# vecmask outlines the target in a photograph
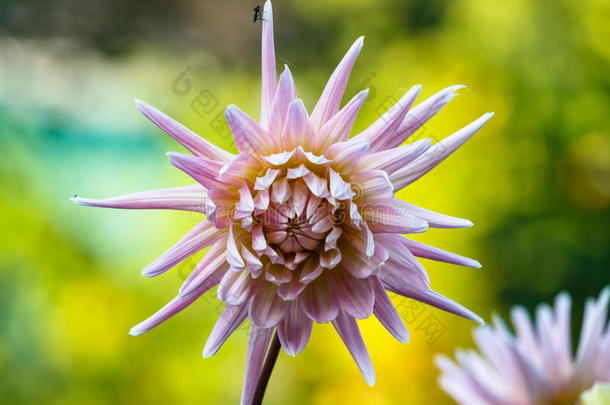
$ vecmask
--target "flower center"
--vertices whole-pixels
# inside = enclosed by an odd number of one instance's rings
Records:
[[[284,254],[317,250],[328,233],[334,225],[332,218],[332,210],[328,202],[312,194],[304,180],[300,179],[287,179],[283,177],[271,186],[270,203],[268,210],[264,213],[259,215],[258,221],[263,224],[264,235],[271,248],[277,248]]]

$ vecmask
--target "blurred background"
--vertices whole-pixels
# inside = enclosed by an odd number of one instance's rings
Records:
[[[194,261],[152,280],[139,276],[140,270],[173,243],[198,219],[184,213],[116,211],[75,206],[68,199],[74,194],[97,198],[188,184],[190,179],[171,167],[164,153],[183,149],[136,111],[134,97],[156,106],[212,142],[235,150],[217,117],[232,102],[258,119],[260,89],[260,23],[252,24],[254,2],[183,0],[176,1],[4,0],[0,3],[0,234],[0,403],[10,404],[237,404],[241,391],[248,328],[239,329],[214,358],[203,360],[200,352],[221,308],[212,291],[182,313],[142,337],[130,337],[127,331],[173,298]],[[532,311],[539,302],[549,302],[560,291],[569,291],[574,299],[574,325],[579,325],[585,298],[597,294],[610,280],[610,3],[604,0],[513,1],[385,0],[313,0],[298,2],[274,1],[277,65],[289,64],[300,94],[310,111],[337,62],[358,35],[366,35],[365,46],[351,76],[345,99],[368,86],[372,90],[353,131],[362,130],[413,84],[423,84],[420,100],[449,85],[460,83],[469,86],[415,136],[441,139],[490,110],[497,113],[487,126],[441,166],[399,194],[402,198],[427,208],[473,220],[473,229],[430,231],[416,239],[480,260],[483,269],[470,269],[425,261],[435,289],[462,303],[489,320],[493,312],[506,316],[510,307],[519,303]],[[368,388],[331,325],[316,325],[309,346],[296,358],[281,354],[267,394],[266,404],[338,404],[452,403],[437,386],[433,355],[471,345],[472,322],[393,297],[411,332],[411,344],[398,344],[374,319],[360,322],[378,375],[375,388]]]

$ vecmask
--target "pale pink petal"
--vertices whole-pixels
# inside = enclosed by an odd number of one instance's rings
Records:
[[[342,248],[343,256],[342,265],[349,273],[358,278],[366,278],[376,273],[381,268],[383,264],[388,258],[388,253],[384,247],[378,244],[375,247],[375,251],[372,257],[367,257],[363,251],[359,251],[357,246],[346,243]]]
[[[563,293],[558,295],[555,301],[555,309],[554,313],[556,322],[555,328],[556,350],[556,355],[559,360],[560,366],[566,374],[572,371],[572,355],[571,332],[570,316],[571,300],[568,294]]]
[[[224,161],[228,161],[234,157],[234,155],[218,147],[202,138],[185,127],[161,112],[140,100],[135,100],[136,108],[160,128],[171,136],[194,154],[211,160]]]
[[[400,144],[402,141],[397,143],[393,138],[399,126],[405,117],[408,111],[411,107],[414,101],[421,91],[422,85],[415,85],[391,108],[369,127],[359,134],[354,137],[354,139],[361,139],[369,141],[370,145],[372,151],[379,151],[391,148]]]
[[[363,171],[353,174],[350,179],[350,183],[355,187],[356,195],[355,199],[356,199],[360,202],[372,204],[378,201],[383,201],[393,197],[394,195],[394,189],[391,181],[386,172],[381,170],[371,170],[369,171]]]
[[[411,284],[421,289],[429,289],[429,280],[425,271],[420,271],[420,268],[411,265],[407,266],[399,266],[396,262],[388,260],[384,263],[383,267],[378,274],[378,276],[385,284],[394,288],[400,288],[402,286]]]
[[[392,285],[399,286],[401,285],[412,284],[421,288],[426,289],[430,287],[430,280],[426,271],[416,258],[399,242],[391,239],[403,238],[401,236],[387,235],[392,237],[385,237],[386,235],[377,235],[377,240],[378,244],[382,244],[387,250],[389,254],[389,258],[384,264],[382,279]]]
[[[366,157],[369,151],[369,143],[365,140],[358,140],[350,139],[349,141],[339,142],[335,143],[328,147],[324,153],[326,157],[332,161],[331,166],[336,170],[342,173],[351,173],[355,167],[359,164],[360,160]]]
[[[598,300],[589,299],[586,305],[578,348],[576,355],[575,370],[575,376],[583,381],[590,380],[593,375],[594,369],[590,366],[597,360],[599,348],[599,343],[602,339],[606,323],[608,308],[608,304],[610,300],[610,287],[606,287],[602,292]]]
[[[237,243],[234,232],[234,223],[230,223],[229,232],[227,241],[226,252],[226,259],[230,266],[234,269],[245,269],[245,263],[242,257],[238,248]]]
[[[424,220],[410,214],[401,207],[396,204],[392,204],[392,199],[384,202],[365,206],[361,210],[361,215],[373,233],[394,233],[398,234],[413,233],[418,233],[425,232],[428,227],[428,223]]]
[[[318,217],[324,214],[320,212],[322,212],[324,206],[322,205],[323,199],[320,197],[313,195],[311,195],[308,202],[305,212],[306,218]]]
[[[273,31],[273,12],[270,0],[266,1],[263,9],[262,24],[261,72],[261,106],[260,121],[262,129],[268,129],[269,117],[272,108],[272,104],[276,91],[277,81],[277,77],[275,59],[274,38]]]
[[[356,59],[362,48],[364,37],[359,37],[348,51],[331,76],[326,85],[311,115],[312,123],[315,129],[319,130],[323,124],[329,120],[338,111],[340,103],[344,93],[350,73]]]
[[[236,157],[226,164],[219,170],[217,180],[222,184],[225,189],[228,184],[235,187],[241,187],[245,179],[250,182],[254,182],[257,175],[263,168],[262,164],[252,155],[241,154]]]
[[[346,271],[335,270],[328,273],[328,275],[333,293],[337,298],[343,311],[349,315],[359,319],[366,319],[372,314],[375,301],[375,295],[373,287],[368,279],[359,279],[352,276]]]
[[[481,264],[476,260],[456,254],[409,239],[405,238],[403,242],[413,255],[424,258],[468,267],[480,268]]]
[[[167,155],[169,158],[172,165],[173,165],[187,174],[208,190],[222,187],[222,185],[217,179],[218,174],[224,162],[213,161],[200,157],[172,152],[168,152]]]
[[[317,322],[322,323],[330,322],[336,318],[340,310],[339,303],[334,295],[329,281],[326,276],[321,275],[309,284],[302,293],[302,298],[298,299],[302,308],[309,318]]]
[[[324,251],[328,251],[328,250],[337,248],[337,242],[339,238],[343,233],[343,229],[340,227],[333,227],[333,229],[329,232],[325,238]],[[372,256],[374,249],[374,240],[373,243],[372,250],[366,249],[367,255]]]
[[[296,264],[303,263],[304,261],[312,256],[312,252],[310,251],[300,251],[302,252],[298,252],[295,254],[294,263]]]
[[[538,350],[538,345],[537,338],[535,335],[533,325],[527,312],[523,307],[517,306],[511,310],[510,316],[516,332],[517,342],[520,351],[527,355],[534,363],[539,363],[540,358],[540,354]]]
[[[226,231],[217,229],[211,221],[204,220],[191,229],[190,231],[168,250],[142,270],[142,275],[149,277],[158,276],[186,258],[190,256],[213,243],[223,235],[226,234]]]
[[[129,334],[133,336],[138,336],[147,332],[174,315],[181,311],[192,303],[204,293],[212,287],[213,285],[204,286],[208,288],[201,288],[187,300],[184,300],[179,297],[176,297],[157,312],[149,318],[133,327],[130,329]]]
[[[312,281],[318,277],[323,271],[323,267],[319,265],[318,260],[314,257],[312,257],[304,264],[301,270],[300,277],[300,281],[304,283],[308,283]]]
[[[364,170],[381,170],[385,171],[389,174],[391,174],[408,164],[427,150],[432,146],[432,141],[429,137],[395,148],[374,153],[370,153],[362,157],[358,162],[355,170],[359,171]]]
[[[291,193],[288,180],[284,177],[276,181],[275,181],[271,188],[271,196],[270,194],[271,201],[281,206],[287,201]]]
[[[309,191],[306,185],[301,182],[297,182],[299,183],[294,184],[292,191],[292,201],[291,206],[296,216],[301,216],[306,208],[310,195]]]
[[[282,284],[277,287],[278,295],[286,301],[290,301],[295,300],[308,284],[303,283],[293,278],[290,282]]]
[[[331,230],[334,226],[334,219],[328,215],[327,215],[323,217],[323,218],[316,222],[312,224],[311,231],[315,233],[320,233],[322,234],[327,232]]]
[[[263,366],[265,358],[273,333],[273,329],[260,329],[256,325],[252,325],[248,345],[245,370],[244,382],[241,400],[241,405],[250,405],[252,401]]]
[[[254,215],[259,215],[263,213],[268,209],[269,205],[269,191],[270,190],[266,189],[265,190],[261,190],[257,191],[256,196],[254,201],[255,205]]]
[[[251,215],[254,210],[254,201],[251,193],[246,182],[244,182],[239,190],[240,198],[236,205],[235,217],[240,219],[245,217]]]
[[[223,229],[228,227],[232,221],[234,213],[234,203],[239,200],[239,193],[233,188],[226,187],[224,188],[213,189],[208,191],[208,196],[213,203],[213,208],[212,212],[207,214],[209,220],[213,222],[218,229]]]
[[[423,154],[401,169],[393,173],[390,177],[395,190],[401,189],[418,179],[436,166],[463,144],[483,126],[493,115],[493,113],[486,113],[477,120],[444,139],[430,148]]]
[[[296,149],[297,155],[301,156],[311,163],[317,165],[328,165],[332,162],[324,157],[323,155],[317,155],[311,152],[308,152],[304,150],[302,146],[298,146]]]
[[[370,282],[373,286],[374,290],[375,300],[373,312],[377,318],[388,331],[399,341],[403,343],[408,343],[409,339],[409,333],[404,323],[400,317],[389,297],[378,278],[376,277],[370,277]]]
[[[317,197],[321,197],[324,198],[330,195],[327,185],[326,179],[320,177],[313,173],[309,173],[303,177],[303,179],[313,195]]]
[[[314,150],[319,153],[323,153],[329,145],[347,140],[357,115],[362,105],[368,97],[369,89],[361,91],[357,94],[337,113],[325,122],[315,135],[315,146]]]
[[[261,328],[270,328],[274,327],[283,319],[287,309],[288,303],[278,296],[277,291],[275,286],[267,284],[268,285],[259,285],[252,297],[249,304],[249,317],[255,325]]]
[[[474,321],[480,324],[484,324],[484,321],[480,317],[461,305],[438,293],[430,289],[421,288],[420,286],[412,285],[391,285],[391,280],[385,276],[384,268],[383,267],[379,273],[379,277],[387,289],[393,292],[406,297],[414,299],[441,309],[447,312],[455,314]]]
[[[350,203],[348,224],[352,225],[353,226],[357,229],[361,229],[361,225],[363,221],[363,220],[358,210],[358,206],[352,201]],[[356,195],[357,197],[360,195],[361,191],[359,188],[357,188],[358,194]]]
[[[260,274],[262,270],[263,266],[262,262],[260,261],[259,257],[252,253],[249,249],[242,245],[241,248],[241,255],[245,261],[248,269],[252,274],[252,278],[257,278]]]
[[[266,131],[249,116],[235,105],[229,105],[225,110],[225,116],[234,138],[237,147],[240,153],[249,154],[256,154],[271,153],[279,149],[279,147]]]
[[[472,352],[463,352],[457,351],[456,358],[460,363],[464,371],[472,380],[478,391],[478,396],[484,398],[491,404],[499,404],[506,403],[503,399],[507,394],[515,398],[516,403],[522,404],[520,392],[507,393],[505,387],[496,382],[504,376],[499,375],[491,366],[476,353]],[[503,382],[510,384],[504,377]]]
[[[285,150],[291,150],[297,146],[295,145],[288,148],[281,139],[284,125],[287,118],[287,114],[289,106],[296,97],[296,90],[294,81],[290,71],[286,64],[284,71],[280,76],[278,86],[273,101],[271,109],[268,133],[276,140],[276,144],[281,144]]]
[[[466,86],[461,85],[454,85],[440,91],[422,102],[413,108],[407,115],[396,131],[392,144],[388,144],[387,148],[398,146],[445,106],[457,94],[454,92]]]
[[[283,255],[279,255],[274,249],[268,246],[267,246],[262,253],[270,258],[272,264],[284,264],[284,259]]]
[[[104,199],[91,199],[75,196],[70,200],[79,205],[109,208],[132,209],[167,209],[203,212],[207,212],[207,190],[198,184],[180,187],[154,190],[136,193]]]
[[[262,160],[272,166],[280,167],[286,164],[294,155],[295,151],[286,151],[269,155],[267,156],[262,156]]]
[[[295,168],[289,168],[287,172],[286,178],[289,179],[294,179],[301,178],[310,173],[311,173],[309,169],[303,164],[301,164],[301,165]]]
[[[512,344],[509,348],[513,354],[513,358],[517,360],[520,371],[521,378],[527,391],[526,395],[533,399],[534,403],[538,402],[549,401],[554,394],[554,388],[551,381],[545,375],[541,373],[539,369]]]
[[[300,353],[305,347],[310,337],[312,329],[313,322],[302,310],[300,306],[296,301],[290,302],[284,318],[277,329],[279,339],[285,352],[293,357]]]
[[[373,256],[375,252],[375,241],[374,236],[366,224],[363,223],[362,230],[352,230],[348,228],[344,230],[346,237],[346,241],[351,245],[362,255],[369,257]]]
[[[332,323],[358,366],[365,380],[369,386],[373,386],[375,382],[375,374],[371,360],[363,340],[359,329],[356,320],[352,317],[344,313],[340,313]]]
[[[187,299],[200,288],[201,285],[211,283],[218,284],[229,267],[225,259],[226,237],[222,237],[212,245],[204,257],[191,272],[180,288],[179,295],[182,299]]]
[[[282,171],[275,169],[267,169],[265,173],[262,177],[256,177],[255,183],[254,190],[265,190],[269,188],[280,173]]]
[[[268,247],[267,243],[263,230],[262,226],[258,225],[259,226],[254,226],[252,232],[252,248],[256,251],[263,251]]]
[[[248,313],[248,305],[235,306],[227,305],[224,309],[215,325],[214,326],[205,344],[202,354],[204,358],[208,358],[217,353],[220,348],[228,338],[243,322],[246,318]]]
[[[279,264],[272,264],[267,266],[266,270],[265,275],[266,280],[275,285],[279,285],[290,282],[292,279],[292,272],[286,266]]]
[[[338,200],[347,200],[352,198],[355,194],[352,190],[350,184],[344,181],[340,174],[334,170],[328,167],[328,175],[330,190],[330,195],[334,198]]]
[[[439,380],[439,385],[460,404],[477,405],[490,405],[489,401],[481,391],[474,380],[446,356],[439,355],[435,358],[435,362],[438,368],[442,370],[443,374]]]
[[[314,131],[309,119],[307,111],[301,99],[295,99],[289,104],[287,111],[286,120],[283,128],[282,137],[282,146],[284,150],[292,150],[299,146],[309,151],[313,149],[314,141]]]
[[[543,359],[543,365],[541,368],[548,377],[554,381],[560,381],[569,376],[572,371],[571,366],[571,353],[566,357],[562,346],[562,342],[558,340],[560,337],[553,316],[553,311],[549,305],[538,305],[536,313],[536,327],[537,333],[540,343],[539,350]]]
[[[497,397],[501,397],[512,394],[507,387],[521,387],[516,391],[527,391],[527,386],[519,362],[513,354],[514,341],[512,336],[499,333],[490,328],[478,328],[473,332],[474,339],[481,352],[486,357],[485,361],[477,354],[473,352],[469,353],[468,356],[463,356],[460,360],[468,369],[485,389],[490,396]],[[498,379],[502,379],[506,386],[499,385],[496,383]],[[513,395],[519,395],[519,392],[514,392]]]
[[[324,252],[321,252],[319,258],[320,266],[327,269],[332,269],[338,265],[341,262],[342,258],[341,250],[334,248]]]
[[[389,203],[411,215],[418,217],[427,222],[430,227],[439,228],[461,228],[472,227],[473,223],[469,220],[442,214],[416,206],[401,200],[395,199],[389,202]]]
[[[413,284],[427,289],[430,285],[430,280],[424,268],[409,250],[404,242],[405,238],[399,235],[383,234],[377,234],[375,238],[378,244],[381,244],[388,250],[389,258],[383,270],[384,274],[384,278],[392,277],[393,281],[392,284],[400,283]]]
[[[250,273],[246,270],[240,272],[236,271],[229,271],[225,274],[220,282],[217,292],[218,298],[225,303],[229,305],[242,305],[249,298],[253,283]]]

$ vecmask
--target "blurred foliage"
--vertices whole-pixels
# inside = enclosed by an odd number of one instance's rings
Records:
[[[192,262],[155,280],[141,279],[138,271],[188,229],[198,219],[183,213],[105,211],[74,206],[67,199],[75,193],[98,197],[189,183],[186,177],[170,167],[162,152],[181,148],[137,113],[131,103],[135,96],[153,104],[217,144],[232,150],[231,139],[212,130],[213,120],[227,104],[234,103],[257,118],[259,98],[259,24],[251,24],[253,4],[235,1],[109,2],[63,0],[58,2],[5,0],[0,6],[0,200],[2,226],[0,256],[0,397],[5,404],[236,403],[240,395],[247,335],[241,328],[214,358],[203,360],[199,353],[220,309],[212,291],[187,310],[144,336],[133,338],[126,331],[173,297]],[[443,165],[400,193],[399,197],[433,210],[473,219],[475,228],[464,230],[432,230],[417,239],[481,260],[484,269],[476,270],[425,262],[435,288],[488,318],[494,309],[504,315],[512,305],[522,304],[531,310],[563,289],[573,294],[577,314],[587,296],[596,295],[610,280],[610,41],[610,3],[604,0],[566,1],[383,0],[373,4],[362,0],[274,2],[278,64],[289,64],[301,96],[310,110],[331,71],[353,39],[366,34],[365,47],[352,74],[346,97],[367,86],[372,90],[353,131],[364,129],[391,97],[400,97],[412,84],[423,83],[422,99],[455,82],[469,85],[441,113],[414,136],[441,139],[487,111],[496,110],[494,120]],[[331,404],[342,402],[377,404],[451,402],[437,387],[433,356],[470,343],[472,323],[427,307],[419,318],[400,306],[413,338],[408,346],[397,343],[372,319],[360,323],[378,374],[375,389],[368,388],[330,325],[317,326],[307,349],[295,359],[281,355],[268,392],[267,404]],[[431,315],[447,329],[433,344],[420,322]],[[191,104],[205,91],[218,103],[209,114],[195,111]]]

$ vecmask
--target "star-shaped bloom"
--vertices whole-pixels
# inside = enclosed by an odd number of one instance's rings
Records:
[[[428,276],[416,256],[465,266],[480,267],[479,262],[408,239],[401,234],[423,233],[428,227],[459,228],[472,226],[471,221],[439,214],[395,198],[395,192],[413,183],[455,151],[492,117],[490,112],[435,145],[429,138],[402,144],[455,96],[461,85],[446,88],[412,108],[422,86],[413,86],[393,107],[362,132],[349,137],[353,124],[369,90],[359,92],[341,108],[340,104],[350,72],[364,42],[358,38],[336,68],[310,114],[297,94],[295,83],[287,66],[277,80],[271,3],[265,3],[262,26],[262,93],[259,123],[233,104],[224,111],[239,153],[235,155],[217,147],[144,102],[136,101],[137,109],[192,153],[167,153],[172,164],[193,178],[195,185],[151,191],[102,200],[73,198],[80,205],[134,209],[171,209],[201,212],[207,217],[141,272],[148,277],[158,276],[202,249],[210,249],[181,286],[178,296],[158,312],[131,330],[132,335],[141,335],[188,306],[207,291],[218,285],[217,295],[226,305],[205,346],[203,356],[212,356],[247,317],[252,321],[242,401],[250,403],[272,335],[276,332],[284,350],[294,357],[306,346],[314,323],[332,322],[370,386],[376,381],[374,371],[356,321],[374,315],[400,342],[408,342],[409,334],[385,290],[409,297],[479,322],[480,317],[431,289]]]

